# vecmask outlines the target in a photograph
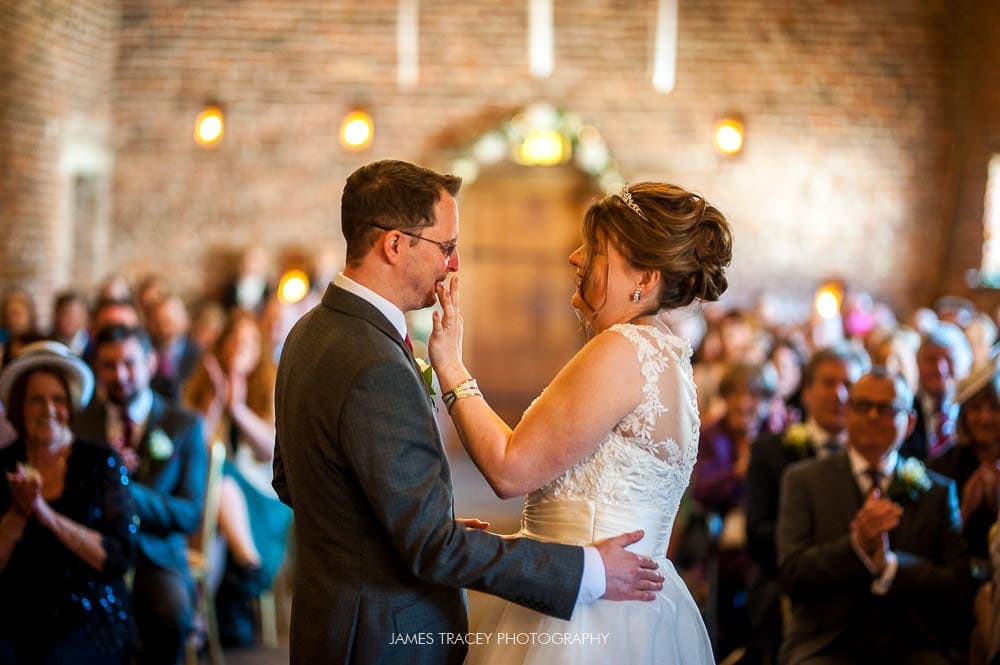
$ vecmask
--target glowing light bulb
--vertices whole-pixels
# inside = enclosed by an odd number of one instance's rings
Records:
[[[368,147],[373,139],[374,131],[374,124],[370,115],[364,111],[356,110],[346,115],[342,123],[340,137],[342,144],[346,147],[353,150],[362,150]]]
[[[715,141],[716,147],[722,154],[729,155],[734,155],[738,153],[742,150],[744,139],[743,124],[737,120],[730,118],[723,120],[717,125],[715,135]]]
[[[820,290],[815,297],[815,308],[820,317],[824,319],[830,319],[835,317],[839,313],[840,307],[840,299],[837,293],[831,288],[827,287]]]
[[[212,106],[206,108],[197,116],[195,124],[195,142],[204,147],[214,147],[220,142],[224,132],[224,122],[222,112],[218,107]]]
[[[279,281],[278,290],[278,296],[280,301],[285,304],[294,304],[300,302],[307,294],[309,290],[309,279],[305,272],[299,269],[293,269],[286,272]]]
[[[519,148],[517,158],[522,164],[551,166],[562,162],[565,154],[565,143],[560,133],[553,131],[538,131],[530,134],[526,137]]]

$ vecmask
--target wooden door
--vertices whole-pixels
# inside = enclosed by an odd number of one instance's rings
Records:
[[[530,403],[581,346],[584,336],[569,299],[575,288],[573,267],[568,264],[568,255],[580,244],[582,215],[597,192],[591,180],[572,167],[524,167],[504,165],[483,173],[478,180],[460,193],[460,233],[462,308],[465,321],[464,359],[490,404],[509,425],[514,426]]]

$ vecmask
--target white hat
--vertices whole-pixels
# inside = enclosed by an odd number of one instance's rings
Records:
[[[0,373],[0,400],[5,404],[9,403],[10,392],[16,380],[27,372],[43,366],[54,367],[62,371],[69,387],[74,410],[80,410],[88,404],[94,391],[94,375],[84,361],[72,353],[68,347],[56,341],[37,341],[24,346],[18,354]]]
[[[986,360],[973,368],[967,376],[958,383],[954,400],[958,404],[962,404],[971,398],[987,385],[1000,371],[1000,343],[992,347]]]

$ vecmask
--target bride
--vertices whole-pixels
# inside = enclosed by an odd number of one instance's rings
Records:
[[[591,205],[583,222],[584,243],[568,259],[577,271],[572,305],[581,313],[593,338],[566,365],[511,430],[486,403],[460,357],[463,329],[457,276],[437,289],[442,312],[436,313],[429,348],[447,406],[466,450],[498,496],[506,499],[527,493],[520,533],[533,538],[586,545],[623,531],[642,529],[646,536],[628,549],[655,558],[666,580],[652,602],[598,602],[578,606],[568,622],[495,598],[478,630],[493,637],[488,645],[470,648],[468,663],[714,663],[709,639],[696,605],[665,554],[672,524],[696,460],[699,422],[688,341],[673,334],[660,315],[698,300],[717,300],[728,286],[724,271],[731,259],[732,231],[721,213],[699,196],[667,183],[638,183]]]

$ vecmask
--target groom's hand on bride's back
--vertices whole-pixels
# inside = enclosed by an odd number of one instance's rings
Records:
[[[644,534],[641,530],[623,534],[594,544],[601,556],[605,567],[606,581],[606,591],[601,598],[609,600],[653,600],[656,592],[662,589],[664,577],[657,572],[658,564],[650,558],[627,551],[626,547],[641,540]]]

